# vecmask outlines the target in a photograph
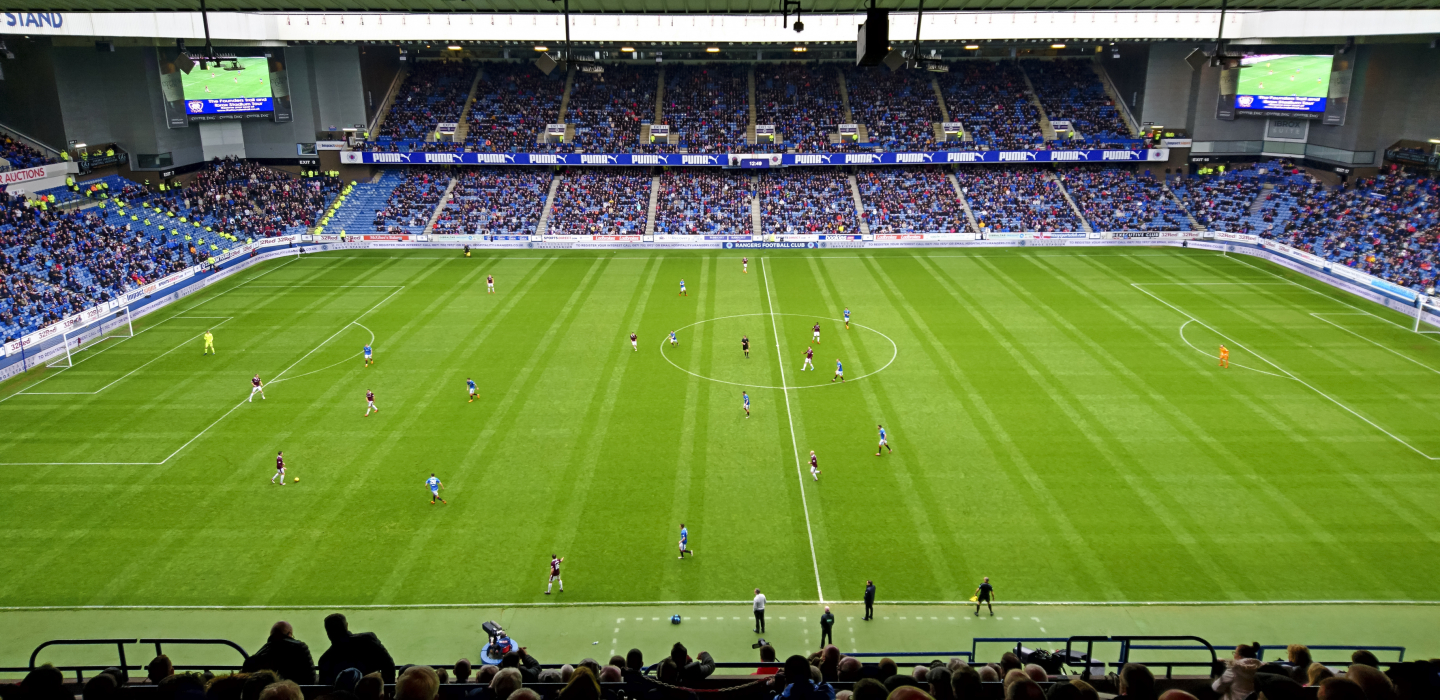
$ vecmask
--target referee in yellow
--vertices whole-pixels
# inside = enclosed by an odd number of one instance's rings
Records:
[[[205,351],[201,354],[216,354],[213,342],[213,332],[209,329],[204,335]]]

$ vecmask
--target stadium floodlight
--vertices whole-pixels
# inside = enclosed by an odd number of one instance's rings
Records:
[[[63,355],[48,363],[46,367],[57,368],[66,368],[74,366],[73,355],[79,351],[83,345],[93,346],[102,341],[114,338],[127,339],[134,336],[132,318],[128,307],[122,307],[109,319],[98,324],[65,331],[62,335]]]
[[[636,51],[635,47],[623,46],[620,48],[621,52],[632,53]]]
[[[1062,49],[1066,48],[1066,44],[1062,43],[1054,43],[1050,44],[1050,49]]]
[[[794,31],[797,33],[804,32],[804,23],[797,19],[793,26]]]
[[[969,50],[977,50],[981,47],[976,44],[968,44],[964,46],[964,49]]]
[[[533,49],[537,52],[546,52],[549,50],[547,46],[541,45],[536,45]]]
[[[717,47],[708,47],[704,50],[708,53],[719,53],[721,48]]]
[[[454,51],[458,51],[462,50],[462,47],[458,45],[450,45],[446,47],[448,48],[446,49]]]
[[[795,46],[791,51],[798,53],[803,53],[808,51],[808,48],[804,46]]]

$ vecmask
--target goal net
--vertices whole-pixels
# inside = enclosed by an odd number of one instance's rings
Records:
[[[87,349],[107,340],[129,338],[134,336],[131,314],[128,308],[122,308],[100,324],[64,332],[62,339],[64,350],[45,366],[53,368],[67,368],[73,366],[75,356],[83,349]]]

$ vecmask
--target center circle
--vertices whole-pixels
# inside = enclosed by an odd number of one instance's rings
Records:
[[[771,385],[732,381],[698,373],[676,363],[669,355],[669,333],[661,341],[661,355],[676,369],[701,379],[734,386],[759,389],[805,389],[832,386],[840,383],[825,383],[810,385],[793,385],[788,380],[794,370],[782,368],[786,380],[784,387]],[[746,318],[761,317],[768,319],[775,317],[792,317],[823,320],[844,325],[844,320],[789,313],[753,313],[733,315],[701,320],[676,329],[677,336],[686,330],[701,325]],[[852,320],[850,326],[879,336],[889,343],[893,353],[883,366],[859,376],[847,378],[851,383],[874,375],[888,368],[898,356],[898,347],[893,339],[881,332]],[[774,338],[770,334],[779,326],[768,321],[761,329],[765,343],[758,343],[752,337],[750,346],[752,354],[761,353],[765,358],[764,351],[775,352]],[[678,339],[683,345],[688,340],[682,334]],[[768,357],[767,362],[776,362],[775,357]],[[825,362],[817,357],[816,365]]]

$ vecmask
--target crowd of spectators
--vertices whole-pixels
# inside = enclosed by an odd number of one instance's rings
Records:
[[[575,125],[572,151],[594,153],[626,153],[650,150],[639,142],[641,125],[651,123],[655,115],[658,68],[652,64],[643,65],[621,62],[606,65],[603,74],[575,71],[565,117],[566,122]]]
[[[1030,100],[1023,75],[1014,61],[966,60],[949,63],[949,72],[935,74],[945,98],[950,120],[962,123],[977,148],[996,150],[1037,148],[1043,140],[1039,124],[1039,113]]]
[[[402,180],[390,193],[385,206],[376,212],[373,224],[376,232],[398,233],[418,233],[424,229],[449,184],[450,175],[437,166],[416,166],[405,169]]]
[[[752,217],[753,179],[747,174],[738,175],[711,169],[671,169],[661,176],[654,227],[655,234],[673,234],[747,235],[751,233]]]
[[[451,199],[435,222],[433,232],[440,234],[533,235],[547,196],[552,177],[549,169],[484,167],[461,170],[457,176]]]
[[[1077,166],[1056,171],[1084,218],[1097,231],[1188,231],[1193,228],[1186,213],[1175,198],[1158,181],[1129,167]]]
[[[9,162],[9,169],[17,169],[34,167],[48,163],[51,159],[46,158],[41,152],[30,146],[7,135],[0,135],[0,157]],[[0,163],[0,170],[8,169]]]
[[[1329,189],[1316,186],[1307,187],[1296,193],[1293,214],[1260,234],[1349,267],[1416,290],[1433,288],[1440,257],[1440,183],[1432,176],[1416,174],[1396,166],[1392,167],[1375,178],[1360,179],[1351,186]]]
[[[487,62],[482,64],[474,102],[467,117],[469,126],[465,141],[468,147],[478,152],[541,152],[550,150],[537,143],[546,125],[557,121],[565,83],[564,74],[558,70],[547,76],[527,61],[518,63],[502,62]]]
[[[341,187],[338,177],[323,175],[300,177],[250,161],[228,157],[212,161],[182,188],[161,193],[150,200],[152,206],[203,224],[218,232],[230,234],[241,239],[275,236],[293,233],[296,227],[311,228]]]
[[[856,175],[867,224],[871,233],[945,232],[950,233],[970,230],[962,202],[943,168],[935,166],[866,168]]]
[[[106,223],[99,209],[65,212],[30,205],[22,198],[0,193],[0,334],[8,342],[72,314],[110,300],[135,287],[170,274],[200,261],[196,254],[186,252],[179,243],[156,240],[129,226]]]
[[[411,141],[424,141],[428,134],[435,132],[439,123],[458,123],[477,68],[472,61],[427,61],[415,61],[390,107],[378,136]]]
[[[1054,60],[1026,60],[1022,65],[1049,119],[1070,121],[1074,130],[1091,145],[1103,145],[1132,138],[1124,119],[1106,92],[1092,62],[1087,59],[1058,59]]]
[[[787,62],[757,64],[755,68],[756,104],[756,124],[775,125],[778,140],[799,152],[833,151],[827,135],[837,132],[837,125],[844,122],[837,70],[834,65]]]
[[[853,121],[866,127],[869,143],[862,146],[894,151],[918,150],[923,151],[938,150],[934,135],[934,124],[943,120],[929,71],[911,70],[891,71],[881,66],[871,67],[849,67],[844,70],[847,97]]]
[[[567,170],[562,176],[547,224],[547,233],[554,235],[638,235],[644,233],[652,178],[647,171],[637,168],[579,168]]]
[[[762,232],[766,234],[859,234],[855,205],[847,174],[838,168],[795,168],[778,171],[766,171],[759,176],[758,188],[762,210]]]
[[[748,68],[742,65],[726,64],[703,65],[675,64],[666,67],[662,122],[668,123],[672,134],[678,135],[678,146],[692,153],[717,153],[742,152],[746,150],[745,139],[749,115]]]
[[[1209,230],[1217,230],[1238,233],[1253,233],[1250,215],[1251,209],[1264,190],[1262,181],[1257,175],[1257,168],[1253,165],[1243,165],[1215,175],[1177,179],[1172,186],[1172,190],[1199,224]]]
[[[1083,227],[1068,203],[1058,181],[1052,178],[1050,170],[1034,166],[1004,166],[988,168],[959,168],[955,174],[982,233],[995,232],[1083,232]]]

